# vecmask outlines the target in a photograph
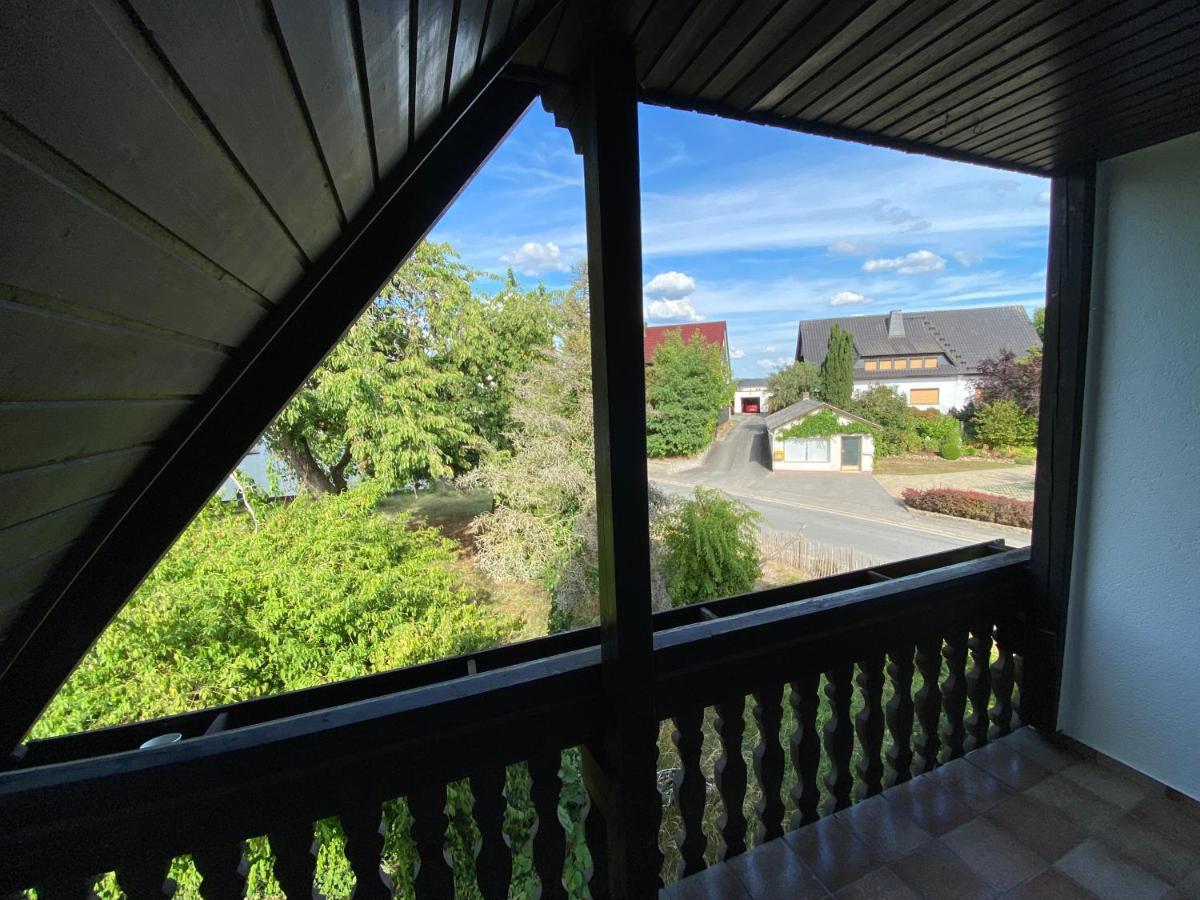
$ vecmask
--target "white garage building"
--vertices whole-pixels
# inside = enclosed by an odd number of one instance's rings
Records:
[[[813,400],[802,400],[766,417],[770,446],[771,463],[773,471],[792,471],[827,472],[854,471],[869,472],[873,470],[874,437],[871,432],[880,428],[876,424],[826,403]],[[861,429],[853,433],[836,433],[790,438],[787,433],[797,424],[825,410],[836,418],[837,425],[848,430]]]

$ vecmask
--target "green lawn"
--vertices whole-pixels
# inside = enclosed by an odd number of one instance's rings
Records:
[[[888,457],[875,460],[874,474],[881,475],[901,474],[906,475],[940,474],[1013,468],[1017,464],[1008,460],[984,459],[965,457],[955,460],[946,460],[934,454],[914,454],[897,457]]]

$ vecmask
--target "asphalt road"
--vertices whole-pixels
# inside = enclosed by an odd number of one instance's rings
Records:
[[[763,514],[763,527],[782,532],[802,532],[808,540],[832,547],[851,549],[874,564],[903,559],[1003,537],[1014,547],[1028,542],[1028,538],[1016,530],[969,521],[923,515],[909,510],[867,473],[774,473],[767,466],[765,426],[759,416],[736,416],[734,427],[714,445],[701,466],[668,474],[651,468],[651,480],[668,495],[687,496],[697,484],[712,487],[728,493]]]

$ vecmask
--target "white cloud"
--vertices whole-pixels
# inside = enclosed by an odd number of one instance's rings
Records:
[[[553,242],[542,243],[534,241],[527,241],[514,253],[504,255],[500,258],[511,265],[523,274],[532,276],[551,271],[566,271],[569,266],[557,244]]]
[[[833,306],[852,305],[865,305],[874,302],[862,294],[857,292],[846,290],[842,290],[833,295],[828,302]]]
[[[983,255],[977,252],[957,251],[951,255],[957,262],[964,266],[970,266],[978,263],[983,260]]]
[[[694,322],[702,321],[704,317],[695,310],[690,301],[683,299],[677,300],[659,299],[648,302],[645,308],[645,315],[648,320],[660,321],[665,320],[682,320]]]
[[[735,348],[731,347],[729,353],[730,357],[733,359],[739,359],[744,358],[746,354],[744,350],[740,348]]]
[[[770,346],[765,347],[765,351],[768,352],[774,352],[777,350],[777,346],[772,345]]]
[[[862,267],[864,272],[877,272],[894,270],[901,274],[916,274],[942,270],[945,266],[945,260],[941,257],[929,250],[918,250],[901,257],[872,259],[865,261]]]
[[[920,231],[927,230],[933,226],[931,222],[905,208],[884,199],[877,199],[871,205],[874,217],[878,221],[888,224],[902,226],[904,231]]]
[[[862,252],[862,246],[847,240],[838,239],[831,242],[827,248],[830,253],[837,254],[852,254]]]
[[[773,359],[763,358],[757,359],[757,364],[764,369],[772,371],[786,367],[792,364],[795,360],[789,357],[783,356]]]
[[[649,298],[656,298],[666,300],[679,300],[692,294],[696,289],[696,281],[690,276],[675,270],[656,274],[644,287],[644,295]]]

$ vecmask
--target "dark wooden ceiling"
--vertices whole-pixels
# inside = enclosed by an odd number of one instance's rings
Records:
[[[20,676],[22,655],[56,653],[52,631],[84,608],[93,639],[149,564],[119,583],[88,581],[97,558],[124,559],[132,547],[113,536],[148,486],[182,478],[180,448],[203,433],[180,424],[202,419],[218,402],[253,402],[256,385],[239,377],[265,345],[258,337],[291,314],[395,187],[394,175],[420,158],[511,57],[510,70],[554,83],[576,73],[606,16],[633,36],[646,101],[1038,172],[1108,157],[1200,128],[1200,3],[1075,0],[571,0],[235,0],[179,4],[150,0],[7,0],[0,35],[0,539],[0,719],[21,691],[23,727],[78,658],[82,644],[63,645],[62,659],[37,660],[40,682],[29,688]],[[233,467],[257,431],[202,437],[216,472]],[[179,530],[164,517],[159,533],[141,532],[141,539],[164,544]],[[327,350],[341,333],[331,325],[317,340]],[[276,342],[268,352],[283,360],[289,350]],[[277,405],[253,423],[265,428]],[[395,246],[393,263],[412,248]]]

